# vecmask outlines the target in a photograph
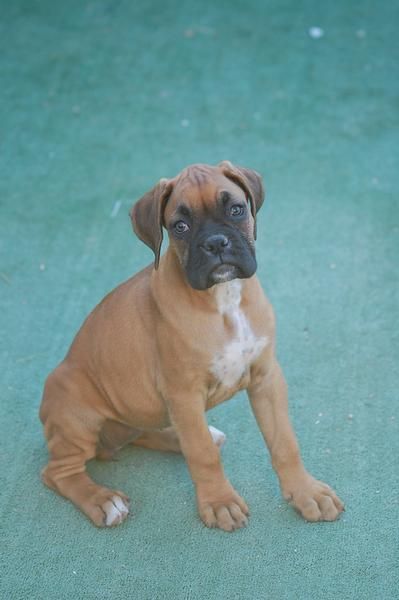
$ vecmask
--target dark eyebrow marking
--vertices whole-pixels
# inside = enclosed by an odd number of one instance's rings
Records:
[[[238,197],[234,194],[226,190],[222,190],[219,195],[218,200],[219,203],[222,203],[225,207],[228,202],[233,202],[237,204],[244,205],[241,198]]]
[[[225,204],[230,200],[233,198],[231,194],[228,191],[224,190],[220,193],[219,197],[219,201]]]
[[[180,214],[182,215],[190,218],[192,215],[192,213],[190,209],[184,204],[179,204],[176,209],[175,214],[179,213]]]

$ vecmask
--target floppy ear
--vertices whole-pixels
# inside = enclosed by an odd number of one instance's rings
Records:
[[[129,214],[130,214],[133,230],[139,238],[142,241],[153,250],[155,257],[155,269],[158,269],[163,235],[162,231],[165,206],[173,188],[172,182],[167,179],[161,179],[157,185],[134,204]]]
[[[254,236],[256,240],[256,215],[263,203],[265,194],[261,176],[256,171],[249,169],[233,165],[230,161],[223,161],[217,165],[222,171],[225,176],[237,184],[245,192],[250,203],[251,212],[254,219]]]

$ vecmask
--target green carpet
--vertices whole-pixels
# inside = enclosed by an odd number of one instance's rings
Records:
[[[93,1],[3,0],[0,6],[0,358],[3,372],[0,382],[0,494],[0,597],[6,599],[260,600],[391,599],[399,597],[398,394],[399,357],[398,62],[398,2],[240,0],[229,2]],[[308,469],[335,487],[348,508],[338,523],[307,524],[283,501],[244,393],[209,414],[209,420],[229,436],[223,454],[226,472],[252,509],[249,528],[232,534],[206,529],[197,518],[192,487],[183,458],[139,449],[125,449],[116,463],[91,463],[90,471],[96,480],[124,490],[133,500],[133,516],[119,529],[97,530],[74,507],[42,486],[38,475],[48,456],[37,414],[44,378],[63,356],[84,316],[110,289],[153,259],[150,252],[131,234],[128,207],[162,176],[172,176],[192,161],[214,163],[224,158],[256,169],[264,175],[268,196],[259,218],[258,250],[259,276],[277,311],[279,356],[290,386],[291,413]],[[321,27],[325,35],[311,37],[310,27]]]

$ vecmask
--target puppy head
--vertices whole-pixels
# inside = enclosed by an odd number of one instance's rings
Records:
[[[164,226],[167,229],[171,248],[177,256],[189,283],[194,289],[204,290],[218,283],[228,281],[235,278],[246,278],[252,276],[256,269],[254,241],[256,237],[256,215],[263,202],[264,196],[262,181],[260,175],[254,171],[234,166],[227,160],[214,167],[200,164],[189,166],[173,179],[169,180],[163,179],[149,192],[134,205],[130,214],[134,230],[138,237],[152,249],[155,255],[155,268],[158,268]]]

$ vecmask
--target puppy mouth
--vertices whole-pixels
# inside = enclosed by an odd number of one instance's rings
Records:
[[[184,267],[188,282],[193,289],[201,290],[205,290],[217,284],[228,282],[235,279],[245,279],[251,277],[256,271],[257,265],[254,248],[244,236],[240,235],[235,231],[231,232],[230,229],[226,229],[226,236],[231,243],[225,247],[223,244],[219,252],[205,252],[200,243],[202,241],[195,238],[192,242],[187,257],[187,261]]]
[[[234,265],[230,264],[222,263],[212,270],[209,276],[209,282],[210,286],[218,283],[222,283],[233,280],[239,276],[239,269]]]

